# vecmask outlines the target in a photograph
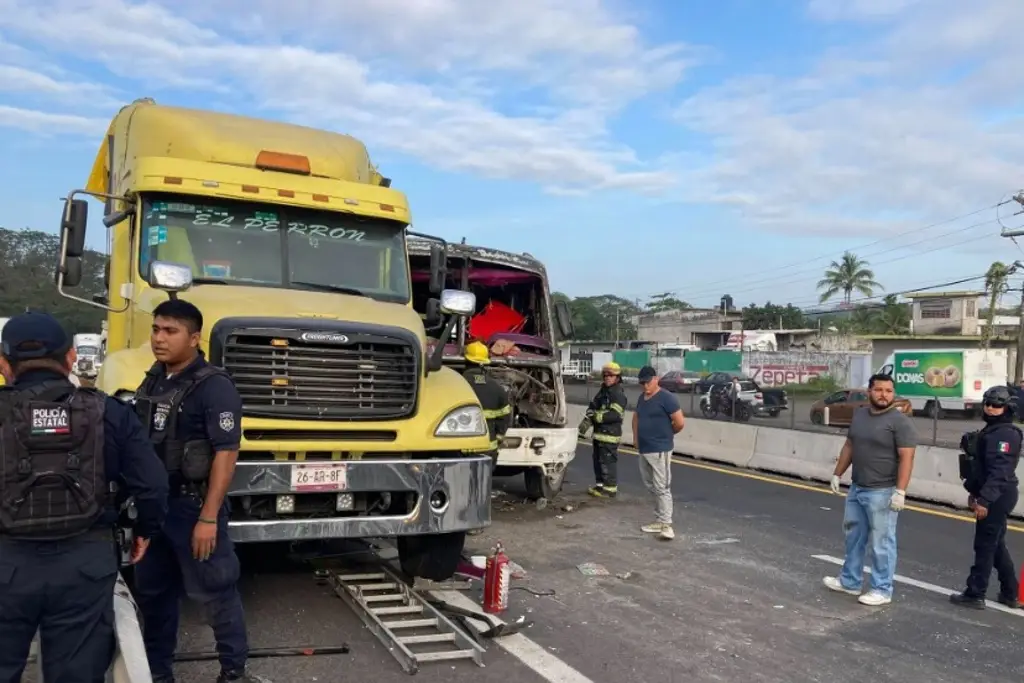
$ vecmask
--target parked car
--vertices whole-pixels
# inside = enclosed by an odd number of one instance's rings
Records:
[[[669,371],[659,379],[659,385],[666,390],[677,393],[691,393],[701,378],[700,373],[692,371]]]
[[[765,407],[771,417],[777,417],[780,411],[788,409],[788,397],[786,391],[782,389],[768,388],[763,387],[738,371],[720,371],[710,373],[697,382],[694,390],[702,394],[706,394],[712,386],[732,383],[732,377],[737,377],[744,383],[751,382],[756,391],[762,394]]]
[[[740,381],[740,392],[736,402],[721,398],[728,395],[729,385],[725,384],[714,385],[700,400],[700,409],[705,418],[713,419],[723,412],[732,419],[732,410],[735,406],[735,420],[746,423],[751,417],[777,417],[780,411],[776,408],[765,404],[763,394],[752,380]],[[719,400],[724,400],[728,405],[724,406],[714,399],[717,393]]]
[[[847,426],[851,423],[854,411],[858,408],[870,405],[867,389],[844,389],[832,393],[814,403],[810,409],[810,419],[812,423],[820,425],[824,423],[824,408],[829,408],[829,425],[840,426]],[[909,399],[898,397],[894,401],[896,408],[908,416],[912,415],[913,409]]]

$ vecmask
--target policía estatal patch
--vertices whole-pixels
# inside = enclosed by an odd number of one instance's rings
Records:
[[[36,435],[61,435],[70,433],[70,410],[64,406],[48,406],[46,407],[32,407],[31,412],[31,434]]]

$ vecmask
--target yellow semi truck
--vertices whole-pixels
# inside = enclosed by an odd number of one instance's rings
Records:
[[[202,349],[209,361],[230,373],[244,401],[240,457],[229,493],[232,538],[238,543],[287,542],[360,537],[396,537],[402,568],[411,575],[440,581],[453,575],[468,531],[489,525],[491,477],[487,430],[481,406],[467,382],[442,362],[441,349],[428,351],[424,324],[453,328],[476,308],[473,293],[444,289],[447,245],[443,240],[411,232],[407,198],[373,167],[364,143],[347,135],[234,115],[164,106],[143,98],[121,109],[111,122],[84,189],[71,191],[65,202],[56,283],[61,294],[108,310],[107,355],[96,382],[99,389],[129,402],[153,360],[149,344],[153,308],[168,297],[180,296],[197,305],[205,316]],[[102,200],[111,245],[106,294],[87,301],[68,291],[80,283],[89,196]],[[430,299],[425,320],[413,309],[407,238],[430,239]]]

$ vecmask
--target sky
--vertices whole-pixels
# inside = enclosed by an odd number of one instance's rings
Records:
[[[1024,3],[1019,0],[574,0],[176,0],[0,0],[0,227],[57,230],[61,196],[83,186],[107,125],[120,107],[142,96],[163,103],[283,120],[352,134],[366,143],[377,166],[409,197],[415,230],[495,248],[530,253],[547,263],[553,288],[576,297],[609,293],[641,300],[666,291],[699,307],[730,293],[737,305],[790,302],[803,308],[817,303],[816,285],[827,265],[848,249],[869,262],[886,292],[899,292],[982,275],[991,262],[1024,259],[1024,244],[1000,236],[1001,229],[1024,227],[1014,195],[1024,186],[1024,40]],[[106,244],[101,223],[91,223],[89,242],[96,248]]]

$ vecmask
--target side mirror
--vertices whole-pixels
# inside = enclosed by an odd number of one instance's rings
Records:
[[[82,277],[82,265],[81,258],[68,256],[62,267],[59,262],[55,272],[55,283],[60,287],[72,288],[77,286],[81,283]]]
[[[571,312],[566,302],[560,301],[555,304],[555,308],[556,320],[562,339],[571,339],[574,335],[574,327]]]
[[[442,323],[441,301],[435,298],[430,298],[427,303],[426,314],[424,322],[426,328],[431,329]]]
[[[431,294],[437,294],[442,292],[446,277],[446,251],[444,247],[433,242],[430,247],[430,271],[429,290]]]
[[[473,314],[476,308],[476,299],[475,294],[461,290],[450,289],[446,289],[441,292],[439,307],[441,312],[448,315],[463,316],[469,316]]]
[[[192,284],[192,273],[190,267],[178,263],[163,261],[154,261],[150,265],[147,281],[152,287],[170,292],[177,292],[184,291],[190,288]]]
[[[65,202],[65,208],[61,226],[62,232],[66,232],[65,252],[68,257],[80,257],[84,254],[88,212],[87,200],[77,199]]]

